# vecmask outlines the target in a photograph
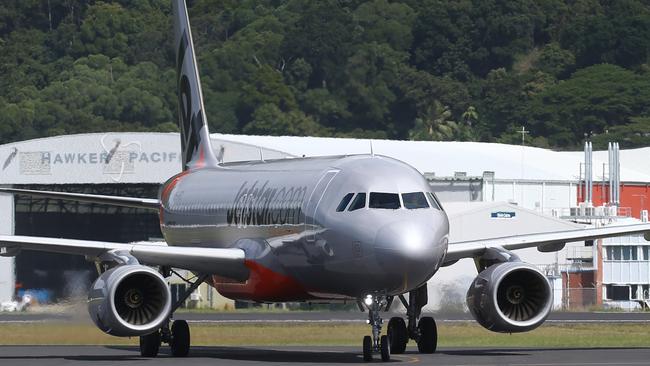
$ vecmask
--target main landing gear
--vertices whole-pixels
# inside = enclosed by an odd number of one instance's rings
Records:
[[[188,324],[185,320],[176,320],[172,321],[173,314],[180,306],[200,284],[204,282],[208,275],[201,275],[196,278],[194,282],[187,281],[190,285],[178,300],[172,307],[169,321],[160,329],[150,334],[140,337],[139,341],[141,357],[157,357],[161,343],[166,343],[170,345],[172,357],[185,357],[189,354],[190,344],[190,330]],[[164,277],[168,277],[172,271],[166,267],[160,270]]]
[[[374,353],[380,353],[382,361],[390,361],[390,354],[404,354],[409,339],[416,340],[419,353],[435,353],[437,346],[437,327],[435,321],[432,317],[421,317],[421,310],[427,303],[427,290],[426,284],[410,292],[408,302],[403,294],[398,297],[407,310],[407,323],[402,317],[392,317],[388,323],[387,335],[380,336],[383,322],[379,314],[380,309],[388,310],[392,302],[393,297],[368,296],[362,301],[369,312],[368,322],[372,328],[372,336],[365,336],[363,340],[363,361],[372,361]]]

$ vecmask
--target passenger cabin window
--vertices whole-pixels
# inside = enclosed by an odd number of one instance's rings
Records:
[[[386,193],[370,192],[369,208],[384,209],[397,209],[401,207],[399,195],[395,193]]]
[[[365,207],[366,201],[366,193],[358,193],[351,204],[348,210],[349,211],[354,211]]]
[[[403,203],[405,208],[410,209],[414,209],[429,208],[429,205],[425,196],[423,192],[413,192],[411,193],[403,193],[402,196]]]
[[[339,204],[336,210],[337,212],[341,212],[344,211],[348,204],[351,200],[354,195],[353,193],[349,193],[345,195]]]
[[[436,196],[431,192],[427,192],[427,196],[429,197],[430,203],[432,207],[439,210],[443,210],[441,205]]]

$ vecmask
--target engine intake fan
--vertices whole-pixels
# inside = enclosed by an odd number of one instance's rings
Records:
[[[164,278],[152,268],[140,265],[123,265],[112,269],[102,274],[94,283],[89,293],[88,307],[91,318],[100,329],[108,334],[119,336],[136,336],[148,334],[160,328],[164,322],[168,320],[171,309],[171,297],[169,288]]]
[[[531,265],[520,262],[507,262],[492,265],[480,273],[474,280],[467,293],[467,303],[470,311],[476,320],[485,328],[497,332],[505,332],[509,333],[530,331],[543,323],[551,310],[553,299],[550,284],[545,275]]]

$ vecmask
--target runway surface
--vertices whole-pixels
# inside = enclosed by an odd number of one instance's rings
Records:
[[[0,346],[0,365],[36,365],[40,366],[57,365],[166,365],[179,364],[190,366],[213,365],[291,365],[308,364],[329,365],[364,364],[358,349],[353,347],[269,347],[247,348],[213,347],[196,347],[191,350],[190,357],[181,360],[169,357],[167,348],[160,349],[163,353],[156,360],[140,358],[137,347],[65,346]],[[412,348],[402,355],[393,355],[391,363],[397,363],[423,365],[513,365],[561,366],[612,365],[648,365],[650,361],[650,348],[588,348],[586,349],[441,349],[438,353],[430,355],[418,354]],[[376,356],[374,364],[382,364]]]
[[[357,311],[353,312],[303,312],[297,311],[275,312],[257,312],[234,311],[221,313],[186,313],[180,312],[175,314],[175,318],[197,323],[217,323],[280,322],[284,323],[289,322],[357,322],[362,323],[366,321],[368,314]],[[546,323],[650,323],[650,312],[637,313],[627,312],[552,312]],[[43,313],[0,313],[0,323],[56,321],[69,321],[82,316],[87,319],[86,312],[80,315]],[[461,322],[474,321],[469,313],[446,314],[434,313],[423,316],[433,316],[437,322]],[[388,313],[382,313],[383,319],[388,319],[394,314]]]

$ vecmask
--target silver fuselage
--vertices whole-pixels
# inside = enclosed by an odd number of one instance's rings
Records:
[[[347,193],[388,192],[392,193],[429,192],[430,186],[419,172],[403,162],[383,156],[358,155],[352,156],[274,160],[227,164],[218,169],[189,170],[169,179],[161,189],[160,197],[162,204],[160,215],[161,229],[167,243],[174,246],[237,247],[246,252],[246,265],[252,273],[244,284],[214,276],[210,282],[224,295],[233,298],[260,301],[297,301],[317,299],[358,299],[369,294],[397,295],[421,286],[437,271],[447,250],[448,220],[444,211],[435,208],[407,209],[375,209],[366,207],[353,211],[336,212],[337,207]]]

